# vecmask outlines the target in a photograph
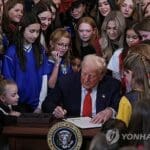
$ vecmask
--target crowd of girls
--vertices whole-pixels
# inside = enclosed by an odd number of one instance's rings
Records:
[[[133,132],[136,127],[133,127],[137,108],[141,114],[149,108],[150,92],[150,45],[150,4],[149,0],[90,0],[4,0],[0,0],[0,73],[4,77],[0,79],[0,118],[3,126],[7,121],[7,117],[11,117],[13,121],[22,113],[26,112],[41,113],[42,109],[41,106],[47,95],[47,89],[53,90],[59,78],[75,72],[80,72],[82,60],[87,54],[94,54],[105,59],[107,64],[107,75],[112,77],[120,81],[122,86],[120,90],[122,97],[118,107],[117,118],[125,123],[126,127],[131,127]],[[140,144],[144,145],[144,141],[137,141],[136,146]],[[14,109],[14,105],[17,105],[17,110]],[[144,127],[142,132],[147,132]],[[139,120],[139,126],[142,121],[143,120]]]

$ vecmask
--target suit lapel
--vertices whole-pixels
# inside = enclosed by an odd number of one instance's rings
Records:
[[[97,87],[97,91],[96,102],[96,113],[98,113],[98,112],[103,110],[105,108],[106,102],[106,93],[104,92],[105,90],[104,91],[103,81],[101,82],[100,83]]]

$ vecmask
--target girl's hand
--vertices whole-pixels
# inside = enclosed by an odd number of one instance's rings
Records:
[[[52,53],[51,53],[53,57],[56,62],[56,64],[60,64],[60,63],[62,59],[60,56],[59,52],[57,51],[52,51]]]

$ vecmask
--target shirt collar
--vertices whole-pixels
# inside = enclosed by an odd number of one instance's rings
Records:
[[[23,48],[25,52],[30,52],[32,48],[32,44],[26,44],[26,46],[25,44]]]
[[[82,90],[81,88],[82,92],[86,93],[87,91],[87,89],[82,86]],[[96,90],[98,85],[96,85],[93,89],[92,87],[92,92]]]

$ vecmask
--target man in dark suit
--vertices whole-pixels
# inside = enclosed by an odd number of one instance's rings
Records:
[[[57,118],[63,118],[65,115],[70,116],[83,116],[84,106],[84,100],[88,90],[92,91],[91,92],[90,95],[92,100],[91,109],[92,107],[91,117],[93,117],[91,121],[94,123],[99,123],[104,122],[113,116],[117,110],[119,101],[120,99],[120,84],[117,80],[105,75],[106,71],[106,64],[104,59],[98,56],[94,55],[86,55],[83,60],[81,69],[81,73],[76,73],[60,78],[54,89],[49,91],[47,97],[44,102],[43,101],[42,108],[43,112],[52,113]]]

